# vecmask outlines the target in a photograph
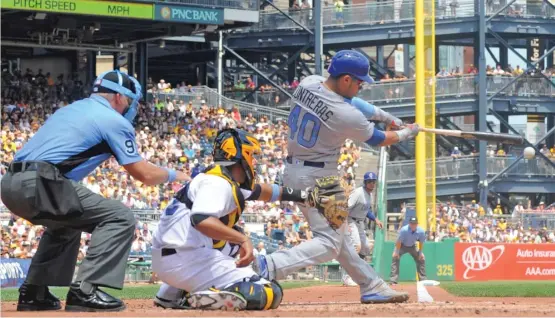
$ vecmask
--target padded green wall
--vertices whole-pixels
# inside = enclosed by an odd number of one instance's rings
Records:
[[[427,278],[431,280],[444,281],[454,280],[454,244],[459,239],[447,239],[442,242],[425,242],[423,251],[426,261],[426,272]],[[392,260],[392,256],[395,242],[383,241],[380,255],[375,255],[375,268],[383,279],[389,281]],[[411,255],[406,254],[401,258],[399,278],[399,281],[416,281],[416,265]]]

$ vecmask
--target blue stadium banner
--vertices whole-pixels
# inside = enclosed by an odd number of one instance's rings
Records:
[[[155,4],[154,20],[169,22],[194,23],[197,24],[220,25],[224,24],[224,9],[217,9],[196,7],[182,6],[177,5]]]
[[[0,259],[0,276],[1,288],[19,288],[25,280],[31,263],[31,259],[15,259],[10,258],[6,259]]]

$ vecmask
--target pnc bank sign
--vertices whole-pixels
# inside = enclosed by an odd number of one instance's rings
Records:
[[[196,7],[192,7],[172,5],[161,5],[155,4],[155,20],[170,22],[192,23],[216,25],[224,25],[224,13],[223,9],[213,9]]]

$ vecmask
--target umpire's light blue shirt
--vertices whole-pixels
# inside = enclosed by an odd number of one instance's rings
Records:
[[[135,132],[131,123],[115,110],[111,106],[105,98],[97,95],[91,95],[91,97],[73,103],[56,111],[14,157],[14,161],[44,161],[54,164],[62,171],[66,171],[65,176],[70,179],[78,181],[84,178],[103,162],[114,155],[120,165],[126,165],[143,160],[138,152],[135,139]]]
[[[404,225],[399,232],[399,236],[398,237],[397,242],[399,242],[404,246],[411,247],[415,245],[417,241],[420,241],[422,245],[424,243],[426,238],[425,233],[425,232],[422,228],[418,226],[415,232],[411,230],[409,225]]]

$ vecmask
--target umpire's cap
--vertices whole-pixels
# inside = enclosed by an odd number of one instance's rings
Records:
[[[333,77],[337,77],[341,75],[350,75],[360,80],[370,83],[374,82],[373,78],[369,76],[369,61],[364,55],[359,52],[352,50],[343,50],[336,53],[332,60],[328,69],[328,73]]]
[[[368,181],[372,181],[377,180],[377,175],[373,172],[366,172],[364,175],[364,182]]]
[[[414,224],[418,224],[417,218],[416,217],[412,217],[409,219],[409,223]]]

